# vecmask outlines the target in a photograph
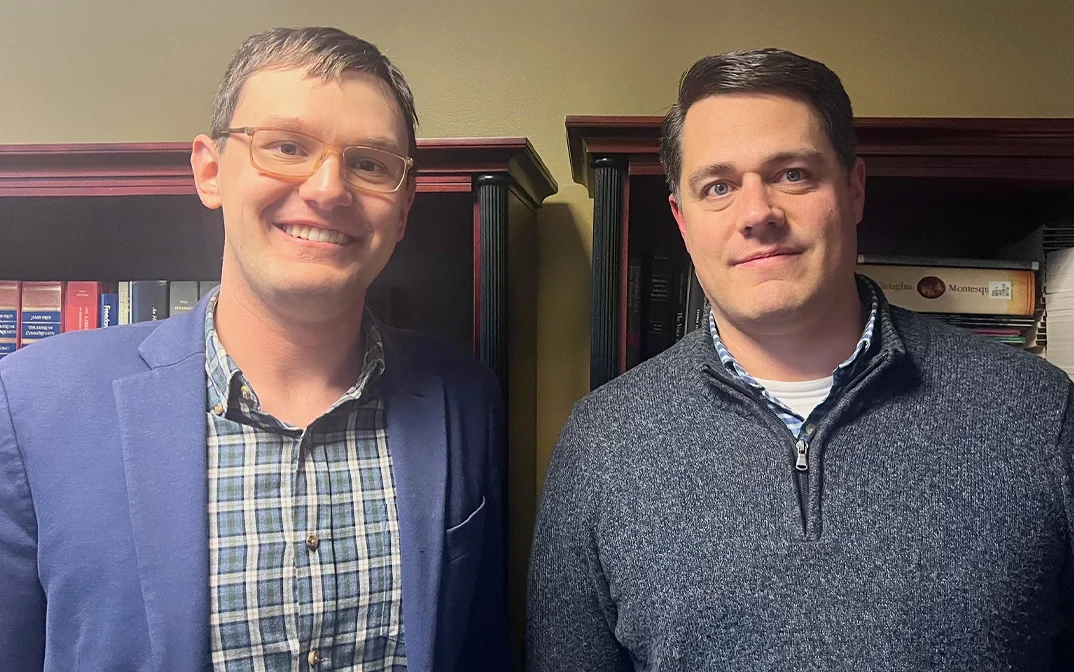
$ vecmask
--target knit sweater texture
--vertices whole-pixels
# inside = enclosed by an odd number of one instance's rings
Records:
[[[952,670],[1074,671],[1074,417],[1070,379],[1038,357],[888,305],[881,295],[879,342],[810,437],[807,472],[796,471],[796,440],[771,410],[720,363],[707,330],[694,331],[674,347],[579,400],[557,442],[541,496],[531,565],[526,633],[527,666],[532,672],[571,671]]]

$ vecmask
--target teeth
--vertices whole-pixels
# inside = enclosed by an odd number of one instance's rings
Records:
[[[282,227],[285,232],[293,237],[314,242],[325,242],[342,245],[354,241],[352,237],[338,231],[302,225],[286,225]]]

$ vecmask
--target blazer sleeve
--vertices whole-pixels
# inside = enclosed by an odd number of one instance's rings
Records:
[[[493,385],[489,393],[487,464],[485,494],[487,511],[484,526],[483,548],[467,630],[460,659],[456,669],[460,672],[506,672],[509,668],[509,642],[506,594],[506,576],[503,520],[506,444],[503,403],[498,386]]]
[[[45,634],[45,596],[38,577],[37,564],[37,528],[33,503],[22,456],[20,452],[2,376],[0,376],[0,660],[4,669],[30,671],[43,669]]]

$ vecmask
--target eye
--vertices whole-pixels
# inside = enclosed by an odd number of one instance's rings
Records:
[[[360,158],[351,162],[350,167],[353,170],[365,173],[383,173],[386,169],[383,164],[375,160],[368,158]]]
[[[730,185],[726,182],[717,182],[708,186],[705,190],[705,195],[707,196],[722,197],[728,195],[731,189]]]
[[[297,157],[304,156],[306,152],[305,148],[298,143],[289,141],[281,141],[270,146],[270,149],[280,155],[286,157]]]
[[[796,168],[785,170],[783,175],[787,181],[793,183],[802,181],[806,179],[806,175],[804,170]]]

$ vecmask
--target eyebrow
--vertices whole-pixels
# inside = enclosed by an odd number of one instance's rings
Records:
[[[804,149],[800,150],[791,150],[778,152],[765,158],[761,164],[766,167],[798,161],[814,165],[823,162],[823,156],[821,152],[811,149]],[[709,178],[725,176],[736,171],[733,163],[725,162],[715,162],[701,167],[692,172],[687,182],[692,192],[696,192],[701,183]]]
[[[271,127],[294,132],[317,136],[309,131],[300,120],[294,117],[267,117],[258,126],[262,127]],[[407,150],[400,147],[396,140],[387,136],[376,135],[367,137],[355,142],[348,142],[348,146],[358,145],[375,147],[404,155],[408,154]]]

